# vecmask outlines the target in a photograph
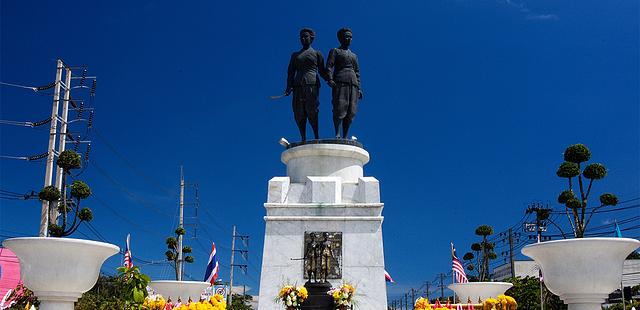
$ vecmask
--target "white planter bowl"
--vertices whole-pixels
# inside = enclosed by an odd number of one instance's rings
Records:
[[[114,245],[95,241],[64,238],[36,237],[26,237],[3,240],[3,246],[14,252],[19,259],[21,270],[21,278],[27,288],[32,290],[41,303],[39,310],[74,310],[74,302],[78,300],[83,293],[91,289],[97,281],[101,266],[107,258],[119,252],[119,247]]]
[[[508,290],[513,284],[505,282],[470,282],[468,283],[457,283],[451,284],[447,287],[454,291],[462,303],[466,303],[469,298],[473,302],[483,301],[488,298],[494,298]]]
[[[171,298],[174,303],[179,298],[181,298],[182,302],[187,302],[190,296],[193,301],[199,301],[202,292],[211,284],[207,282],[189,281],[178,281],[161,280],[157,281],[152,281],[148,284],[155,292],[162,295],[166,299]]]
[[[600,310],[603,302],[608,295],[620,287],[624,260],[629,254],[640,246],[640,241],[628,238],[580,238],[545,242],[530,245],[523,248],[521,253],[534,259],[541,267],[545,284],[550,291],[558,296],[569,306],[569,310]]]

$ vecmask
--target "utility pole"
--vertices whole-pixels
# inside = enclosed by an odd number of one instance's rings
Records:
[[[430,287],[430,282],[426,281],[428,282],[425,282],[425,295],[428,301],[430,298],[429,299]]]
[[[228,299],[228,305],[230,306],[232,305],[233,291],[232,293],[233,287],[234,263],[235,248],[236,230],[236,225],[233,225],[232,238],[231,263],[230,261],[230,286]]]
[[[409,293],[405,293],[404,297],[405,299],[405,309],[409,310],[408,294]]]
[[[184,221],[184,190],[185,186],[183,170],[183,166],[180,166],[180,192],[179,215],[179,227],[183,229]],[[183,247],[183,233],[178,236],[178,258],[176,268],[177,281],[182,281],[183,267],[182,269],[183,259],[183,255],[182,251]]]
[[[411,292],[411,299],[412,303],[416,304],[415,303],[415,299],[416,301],[415,295],[415,291],[412,287]]]
[[[229,306],[231,303],[233,298],[232,296],[234,268],[238,267],[242,270],[244,274],[246,274],[248,265],[246,264],[234,264],[235,258],[235,253],[239,252],[244,260],[247,261],[248,259],[248,245],[249,235],[237,235],[237,227],[233,224],[232,241],[231,259],[230,268],[230,294],[228,298]],[[243,243],[245,248],[237,250],[235,245],[235,241],[239,237]]]
[[[71,84],[72,72],[71,68],[65,66],[65,75],[64,90],[61,119],[59,143],[58,148],[58,154],[61,154],[65,149],[66,145],[68,117],[69,103],[71,96]],[[58,190],[62,191],[62,185],[63,171],[61,167],[57,167],[56,172],[55,185]],[[49,220],[50,224],[56,224],[58,217],[59,213],[57,208],[50,208],[49,215]],[[56,122],[58,120],[52,119],[52,122]]]
[[[510,263],[511,275],[512,279],[515,279],[514,259],[513,251],[514,251],[512,228],[509,228],[508,232],[509,236],[509,249]]]
[[[442,273],[440,275],[440,282],[441,296],[441,300],[444,300],[444,279],[445,275],[446,274]]]
[[[47,158],[44,183],[44,187],[51,186],[52,184],[52,179],[55,150],[55,140],[57,133],[57,122],[59,106],[61,81],[62,77],[62,72],[64,65],[61,59],[58,59],[53,98],[53,104],[51,118],[51,123],[48,148],[48,154]],[[50,210],[49,202],[43,200],[41,208],[41,217],[39,229],[39,236],[44,237],[48,236],[49,214],[49,208]]]

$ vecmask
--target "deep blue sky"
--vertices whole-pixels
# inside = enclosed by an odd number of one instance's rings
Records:
[[[454,241],[462,254],[475,239],[473,231],[478,224],[492,224],[498,233],[517,223],[531,201],[553,201],[565,184],[554,175],[566,145],[585,142],[593,152],[593,160],[607,164],[609,176],[594,187],[595,196],[607,190],[617,193],[622,201],[640,197],[639,4],[633,0],[613,1],[438,0],[397,2],[383,1],[191,1],[187,4],[153,1],[1,1],[0,6],[0,81],[39,86],[53,81],[57,56],[72,65],[89,65],[90,73],[99,77],[90,163],[81,177],[91,185],[96,197],[86,201],[96,216],[92,224],[105,240],[122,245],[127,233],[131,233],[134,257],[156,261],[163,260],[164,240],[176,226],[179,168],[183,164],[187,182],[199,183],[201,204],[197,240],[190,240],[197,262],[185,269],[196,278],[202,277],[211,238],[218,243],[223,278],[228,279],[231,226],[236,223],[240,233],[251,235],[249,276],[238,275],[238,281],[256,288],[260,270],[267,180],[285,174],[278,138],[298,139],[288,99],[270,102],[267,98],[284,90],[289,53],[299,48],[298,29],[307,25],[318,32],[313,46],[327,55],[329,49],[337,45],[336,30],[349,25],[354,33],[352,48],[359,56],[365,95],[352,130],[372,156],[365,172],[380,179],[385,219],[383,228],[387,269],[398,283],[390,288],[390,298],[450,270],[449,241]],[[52,98],[19,88],[0,87],[0,120],[40,121],[50,115]],[[40,208],[38,201],[0,200],[0,238],[37,234]],[[38,191],[43,185],[44,162],[0,160],[0,189],[16,192]],[[34,155],[46,151],[47,130],[0,125],[0,155]],[[321,136],[331,137],[329,87],[321,87]],[[639,215],[638,207],[597,216],[594,227]],[[171,276],[165,265],[147,265],[142,269],[155,278]],[[121,257],[109,259],[102,270],[113,273]],[[91,239],[100,239],[85,226],[80,231]],[[638,238],[639,229],[624,232]],[[625,227],[638,226],[634,220]]]

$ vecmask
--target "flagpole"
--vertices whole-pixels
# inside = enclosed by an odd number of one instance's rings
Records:
[[[455,258],[455,250],[454,246],[452,242],[450,242],[451,246],[451,249],[452,259]],[[452,275],[452,284],[455,284],[455,273],[452,268],[451,277]],[[453,293],[453,302],[456,303],[456,294],[454,290]]]

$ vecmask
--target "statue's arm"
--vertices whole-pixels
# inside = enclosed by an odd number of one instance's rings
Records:
[[[317,58],[318,72],[321,78],[327,81],[329,80],[326,67],[325,68],[324,58],[321,52],[319,51],[318,50],[316,56]]]
[[[333,71],[335,64],[335,53],[336,55],[335,48],[330,50],[327,60],[326,65],[325,72],[326,78],[325,78],[329,85],[332,87],[336,84],[333,80]]]
[[[354,71],[356,75],[357,82],[359,86],[359,99],[362,99],[363,97],[363,93],[362,86],[360,78],[359,62],[357,57],[358,56],[354,54]]]
[[[295,66],[294,64],[295,54],[294,52],[291,56],[288,67],[287,74],[287,83],[285,93],[286,95],[290,94],[293,89],[294,80],[295,74]]]
[[[358,84],[359,85],[361,86],[360,75],[359,64],[358,60],[357,55],[354,55],[354,72],[355,72]]]

